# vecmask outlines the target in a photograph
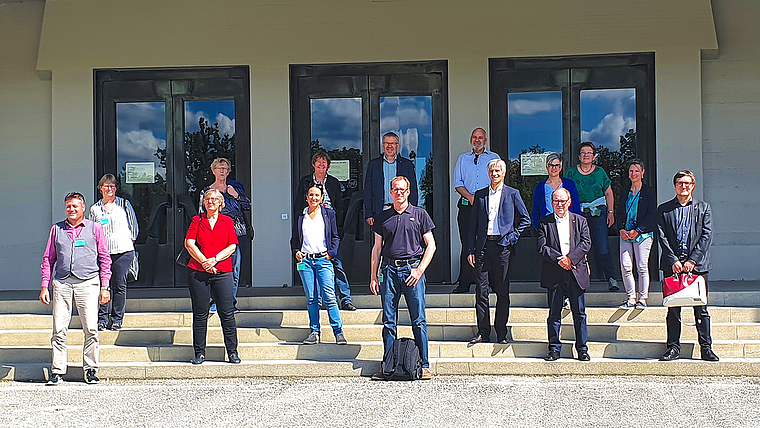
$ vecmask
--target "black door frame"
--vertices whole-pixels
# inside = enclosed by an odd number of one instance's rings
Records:
[[[563,172],[579,162],[577,154],[580,143],[580,91],[586,89],[597,89],[636,88],[636,156],[643,160],[647,172],[644,181],[656,190],[656,156],[654,70],[654,53],[632,53],[628,54],[510,58],[489,58],[489,106],[492,149],[504,158],[509,158],[507,90],[505,86],[521,89],[519,82],[510,82],[505,85],[506,73],[524,74],[539,84],[525,85],[525,92],[538,91],[562,91],[563,127]],[[535,259],[531,243],[521,242],[526,249],[518,253],[520,261],[516,264],[532,271],[540,271],[540,264]],[[649,268],[653,278],[658,278],[658,249],[655,244],[650,254]],[[610,235],[610,251],[617,255],[618,239]],[[627,73],[615,73],[622,67],[626,67]]]
[[[96,183],[102,175],[116,169],[117,161],[116,126],[116,104],[127,102],[163,102],[165,106],[166,139],[167,151],[167,190],[172,195],[182,194],[181,183],[176,182],[175,177],[184,177],[183,163],[174,158],[174,153],[180,150],[183,143],[184,125],[184,101],[214,100],[228,97],[216,95],[214,90],[220,90],[226,94],[234,94],[236,123],[235,136],[235,179],[243,183],[247,190],[251,188],[250,97],[249,66],[231,66],[226,67],[127,69],[97,69],[93,71],[95,116],[95,159],[94,182]],[[167,215],[167,220],[175,229],[171,231],[175,242],[175,251],[186,231],[175,218],[195,213],[183,213],[177,197],[173,197]],[[244,260],[241,269],[241,282],[252,278],[250,261]],[[110,97],[104,96],[106,84],[115,89]],[[130,88],[143,88],[138,97]],[[175,286],[182,280],[175,271]],[[143,94],[151,92],[155,95],[147,98]]]
[[[310,141],[311,129],[309,97],[318,98],[349,97],[362,99],[362,114],[363,168],[372,159],[380,155],[379,107],[379,98],[385,96],[412,96],[421,94],[420,87],[426,87],[431,96],[434,110],[433,121],[434,138],[433,143],[435,160],[433,164],[434,174],[433,212],[437,249],[432,265],[434,270],[442,273],[440,280],[431,282],[450,282],[450,253],[449,180],[448,82],[447,78],[448,62],[444,60],[430,61],[301,65],[290,65],[291,135],[291,149],[292,183],[298,183],[305,171],[311,171],[309,151],[303,149],[302,141]],[[424,79],[414,82],[405,81],[404,76],[411,79],[412,75],[437,76],[437,87],[431,87]],[[331,81],[335,84],[321,92],[317,84],[309,85],[310,81]],[[364,229],[365,240],[371,238],[369,227]],[[304,90],[303,84],[311,86],[309,91]]]

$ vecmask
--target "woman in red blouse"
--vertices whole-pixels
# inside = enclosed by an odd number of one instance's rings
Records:
[[[234,314],[233,277],[233,267],[230,257],[234,252],[238,243],[232,218],[219,213],[224,206],[224,197],[218,190],[211,189],[204,192],[202,200],[206,212],[193,217],[185,239],[185,247],[191,256],[188,266],[191,270],[189,284],[193,313],[193,343],[195,354],[191,364],[202,364],[205,359],[205,350],[210,297],[213,297],[217,305],[229,362],[236,364],[241,362],[237,350],[238,341]]]

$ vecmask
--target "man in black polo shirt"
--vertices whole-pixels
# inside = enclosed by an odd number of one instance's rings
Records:
[[[378,214],[373,225],[375,240],[372,253],[370,290],[376,295],[380,292],[383,311],[383,329],[384,355],[390,350],[397,337],[397,318],[400,295],[404,295],[410,315],[415,342],[420,350],[423,370],[422,379],[430,379],[427,326],[425,315],[425,280],[424,271],[429,264],[436,249],[432,230],[435,226],[426,211],[408,203],[410,183],[406,177],[398,176],[391,181],[390,191],[393,201],[393,207]],[[377,279],[382,254],[382,285]],[[382,372],[372,377],[382,377]]]

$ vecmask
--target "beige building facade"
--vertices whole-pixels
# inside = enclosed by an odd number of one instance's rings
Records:
[[[247,66],[249,71],[251,218],[257,234],[251,248],[253,286],[280,286],[291,283],[290,220],[294,182],[292,176],[291,66],[297,64],[361,64],[443,60],[446,64],[448,170],[453,171],[458,155],[468,149],[471,129],[489,126],[489,59],[559,57],[652,53],[654,60],[654,149],[659,203],[673,197],[672,173],[685,167],[697,173],[697,195],[712,203],[714,220],[713,279],[760,280],[760,234],[754,226],[760,195],[754,183],[760,158],[760,66],[760,4],[749,0],[609,1],[605,2],[404,0],[252,0],[248,1],[160,0],[51,0],[43,1],[0,1],[0,151],[0,184],[3,196],[0,205],[7,216],[0,227],[0,291],[39,288],[39,264],[51,222],[63,218],[63,196],[70,190],[81,190],[91,203],[96,200],[96,100],[94,70]],[[451,185],[448,221],[450,279],[456,278],[459,261],[456,196]]]

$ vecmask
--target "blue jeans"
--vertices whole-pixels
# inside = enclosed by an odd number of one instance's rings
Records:
[[[592,248],[594,251],[597,267],[601,272],[603,281],[614,277],[614,267],[608,244],[607,207],[600,207],[600,216],[593,216],[587,212],[582,213],[584,217],[587,221],[591,236]]]
[[[298,270],[306,294],[310,328],[311,332],[320,332],[319,311],[318,300],[320,293],[327,307],[328,315],[334,334],[342,333],[342,322],[335,294],[334,272],[332,262],[324,258],[305,258],[301,260],[305,267]]]
[[[332,260],[335,273],[335,284],[339,295],[341,306],[345,305],[352,302],[350,287],[342,261],[342,254],[339,246],[337,256]]]
[[[383,327],[382,334],[384,345],[384,356],[390,350],[397,337],[397,318],[400,296],[404,294],[410,316],[414,338],[420,351],[423,367],[429,367],[428,339],[427,326],[425,315],[425,275],[421,277],[416,285],[412,287],[406,285],[405,280],[409,277],[412,266],[397,267],[388,265],[382,266],[383,279],[380,290],[383,312]]]

